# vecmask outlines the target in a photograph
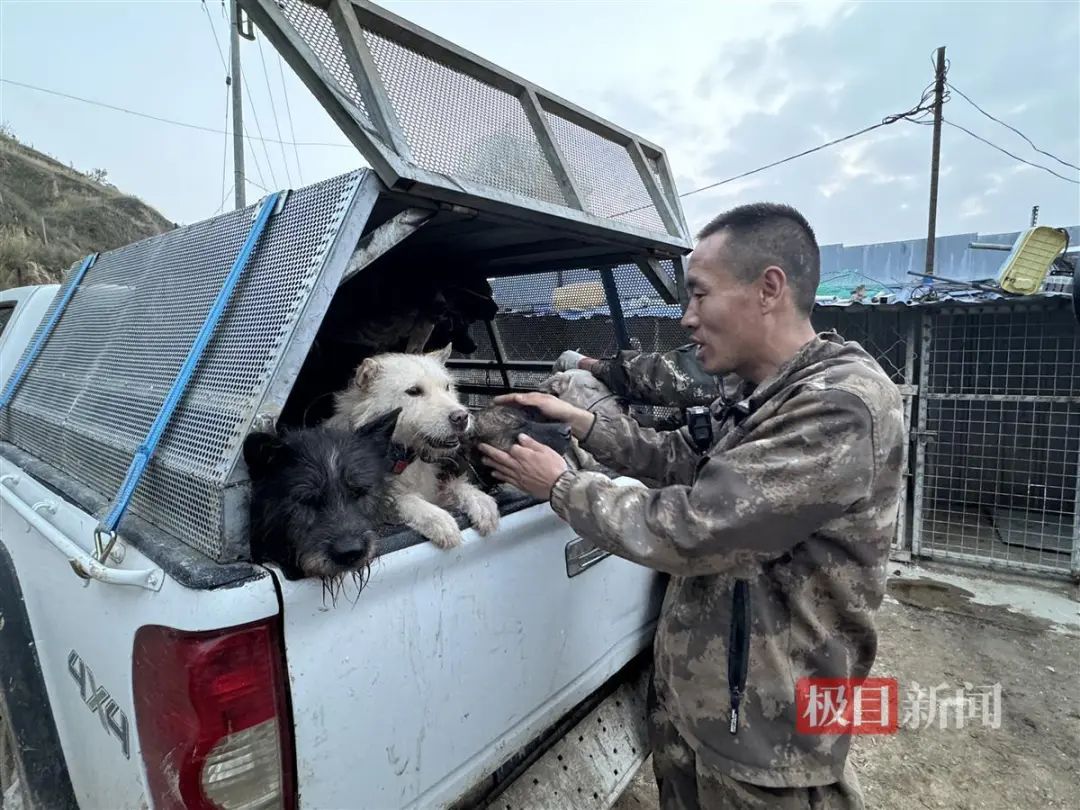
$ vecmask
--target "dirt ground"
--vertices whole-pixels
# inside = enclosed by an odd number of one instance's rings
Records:
[[[977,687],[1001,684],[1000,728],[984,727],[981,720],[968,721],[964,727],[903,727],[894,735],[857,737],[852,752],[868,810],[908,810],[912,808],[961,808],[965,810],[1011,810],[1015,808],[1077,808],[1080,802],[1080,633],[1075,622],[1065,629],[1004,606],[975,604],[964,590],[929,579],[893,579],[879,617],[880,647],[873,675],[898,679],[902,714],[905,691],[916,681],[922,688],[948,684],[939,694],[952,694],[966,682]],[[658,806],[650,759],[615,806],[615,810],[650,810]],[[1055,590],[1076,600],[1076,590],[1063,586]]]

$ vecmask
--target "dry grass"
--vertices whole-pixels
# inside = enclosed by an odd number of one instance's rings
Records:
[[[84,174],[19,142],[9,130],[0,130],[0,288],[57,281],[72,264],[90,253],[110,250],[168,230],[176,226],[156,211],[135,198],[121,193],[107,182],[100,170]]]

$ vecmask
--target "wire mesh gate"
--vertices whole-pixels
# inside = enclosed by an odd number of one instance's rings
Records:
[[[1052,300],[1037,304],[987,306],[926,310],[923,321],[916,463],[913,553],[922,556],[1052,574],[1080,572],[1080,334],[1064,302]]]

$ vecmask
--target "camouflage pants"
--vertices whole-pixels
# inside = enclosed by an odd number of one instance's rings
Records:
[[[857,778],[849,761],[846,766],[843,780],[826,786],[795,788],[770,788],[739,781],[698,762],[694,751],[675,729],[650,688],[650,731],[653,753],[653,768],[659,790],[659,810],[863,810],[863,801]]]

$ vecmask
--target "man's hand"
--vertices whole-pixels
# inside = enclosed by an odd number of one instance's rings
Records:
[[[579,368],[579,362],[584,359],[587,359],[585,355],[573,350],[565,350],[557,359],[553,367],[553,372],[560,372]]]
[[[568,468],[566,461],[557,452],[521,433],[518,438],[519,442],[507,453],[483,443],[479,447],[484,456],[483,463],[492,468],[494,477],[515,487],[539,499],[545,500],[549,499],[555,483]]]
[[[569,425],[574,436],[580,439],[589,431],[592,426],[595,415],[588,411],[565,402],[552,395],[535,392],[533,393],[517,393],[498,396],[493,399],[494,404],[513,405],[520,407],[534,407],[550,420],[561,422]]]

